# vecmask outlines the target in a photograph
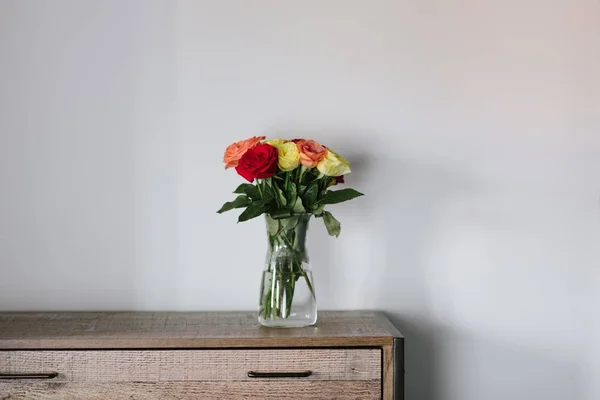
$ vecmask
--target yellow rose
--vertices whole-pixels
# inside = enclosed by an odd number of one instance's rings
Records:
[[[293,170],[298,167],[300,160],[300,154],[295,143],[291,142],[287,142],[276,146],[278,150],[278,162],[279,168],[283,171],[289,171]]]
[[[348,161],[330,149],[329,148],[326,157],[321,161],[317,165],[318,171],[325,175],[334,177],[344,175],[350,173],[351,171]]]
[[[286,140],[279,138],[275,138],[277,139],[273,139],[265,141],[265,143],[270,145],[276,148],[279,148],[279,146],[287,142],[286,141]]]

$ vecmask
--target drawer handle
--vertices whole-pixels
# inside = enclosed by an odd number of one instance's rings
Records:
[[[308,377],[312,375],[312,371],[290,372],[264,372],[248,371],[248,377],[253,378],[299,378]]]
[[[59,373],[53,372],[51,373],[43,373],[21,374],[0,374],[0,380],[17,379],[53,379],[57,377]]]

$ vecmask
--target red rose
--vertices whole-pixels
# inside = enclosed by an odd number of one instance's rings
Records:
[[[334,177],[336,181],[336,184],[341,184],[345,183],[344,177],[345,176],[342,175]]]
[[[254,179],[262,179],[270,177],[277,172],[278,160],[278,150],[274,147],[268,144],[259,144],[254,147],[246,151],[239,161],[235,169],[238,173],[240,175],[250,182],[253,182]]]

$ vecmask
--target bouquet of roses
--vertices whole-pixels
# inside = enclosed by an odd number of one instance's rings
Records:
[[[329,234],[337,237],[340,233],[341,226],[331,213],[325,210],[325,206],[346,201],[362,195],[354,189],[330,190],[331,187],[344,182],[344,175],[351,172],[349,163],[337,153],[313,140],[297,139],[292,140],[276,139],[265,141],[265,136],[260,136],[234,143],[227,147],[223,159],[226,169],[234,167],[238,173],[250,183],[243,183],[233,192],[239,195],[232,201],[225,203],[218,213],[240,208],[244,209],[239,216],[238,223],[266,214],[269,244],[260,292],[259,323],[268,326],[307,326],[316,323],[316,301],[311,269],[305,246],[306,233],[310,216],[322,218]]]
[[[337,237],[340,233],[341,226],[331,213],[325,210],[325,206],[350,200],[363,194],[353,189],[331,190],[330,187],[344,182],[344,175],[351,172],[349,163],[337,153],[313,140],[298,139],[290,140],[279,139],[265,140],[265,136],[255,137],[234,143],[227,147],[223,159],[226,169],[234,167],[238,173],[250,183],[241,184],[234,192],[239,195],[233,201],[225,203],[218,213],[240,208],[245,208],[239,216],[238,223],[266,214],[274,220],[283,219],[296,215],[310,214],[323,219],[329,234]]]

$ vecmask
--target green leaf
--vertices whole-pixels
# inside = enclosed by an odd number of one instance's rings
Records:
[[[247,189],[245,194],[253,200],[260,200],[261,198],[260,192],[259,192],[258,188],[254,185],[250,185]]]
[[[297,195],[297,188],[295,183],[294,182],[290,182],[288,186],[288,188],[285,192],[286,202],[286,204],[289,209],[293,209],[296,203]]]
[[[266,211],[266,207],[264,204],[260,203],[258,204],[252,203],[242,212],[238,218],[238,223],[246,221],[254,218],[259,216],[265,212]]]
[[[273,189],[270,184],[266,183],[264,186],[263,191],[263,198],[266,204],[267,203],[271,201],[275,198],[275,193]]]
[[[323,217],[324,223],[329,235],[333,236],[338,237],[341,231],[341,225],[333,216],[330,212],[326,211],[322,213]]]
[[[332,191],[327,191],[324,197],[320,200],[319,204],[335,204],[347,201],[352,199],[363,195],[363,194],[353,189],[348,188],[340,190]]]
[[[274,181],[273,183],[273,187],[275,194],[276,198],[280,199],[279,200],[279,202],[282,206],[286,206],[287,202],[286,198],[283,193],[282,191]]]
[[[279,209],[270,213],[271,218],[276,219],[280,219],[290,217],[292,214],[291,210],[285,209]]]
[[[297,197],[296,200],[295,204],[292,210],[293,213],[296,214],[302,214],[306,212],[306,210],[304,206],[300,197]]]
[[[281,226],[283,230],[290,230],[295,228],[299,221],[300,216],[293,216],[288,218],[282,219],[280,220]]]
[[[317,178],[319,173],[317,169],[316,168],[312,168],[312,169],[307,170],[303,176],[302,177],[301,183],[305,185],[307,185],[312,182]]]
[[[319,188],[318,181],[312,181],[308,186],[304,194],[302,199],[304,204],[306,208],[311,209],[316,201],[319,190]]]
[[[255,185],[246,183],[242,183],[244,184],[239,185],[234,192],[235,193],[241,193],[245,194],[253,200],[257,200],[261,199],[260,193],[258,189]]]
[[[322,215],[324,211],[325,205],[321,204],[314,208],[312,211],[313,214],[318,217],[322,216]]]
[[[226,202],[217,213],[221,214],[221,213],[237,208],[245,207],[249,205],[251,201],[247,196],[243,195],[238,195],[235,200],[231,202]]]
[[[279,229],[279,221],[276,220],[272,218],[267,218],[267,225],[268,233],[271,237],[272,236],[276,235]]]
[[[233,193],[240,194],[245,194],[247,190],[247,188],[251,187],[255,186],[254,185],[247,183],[242,183],[237,187]]]

